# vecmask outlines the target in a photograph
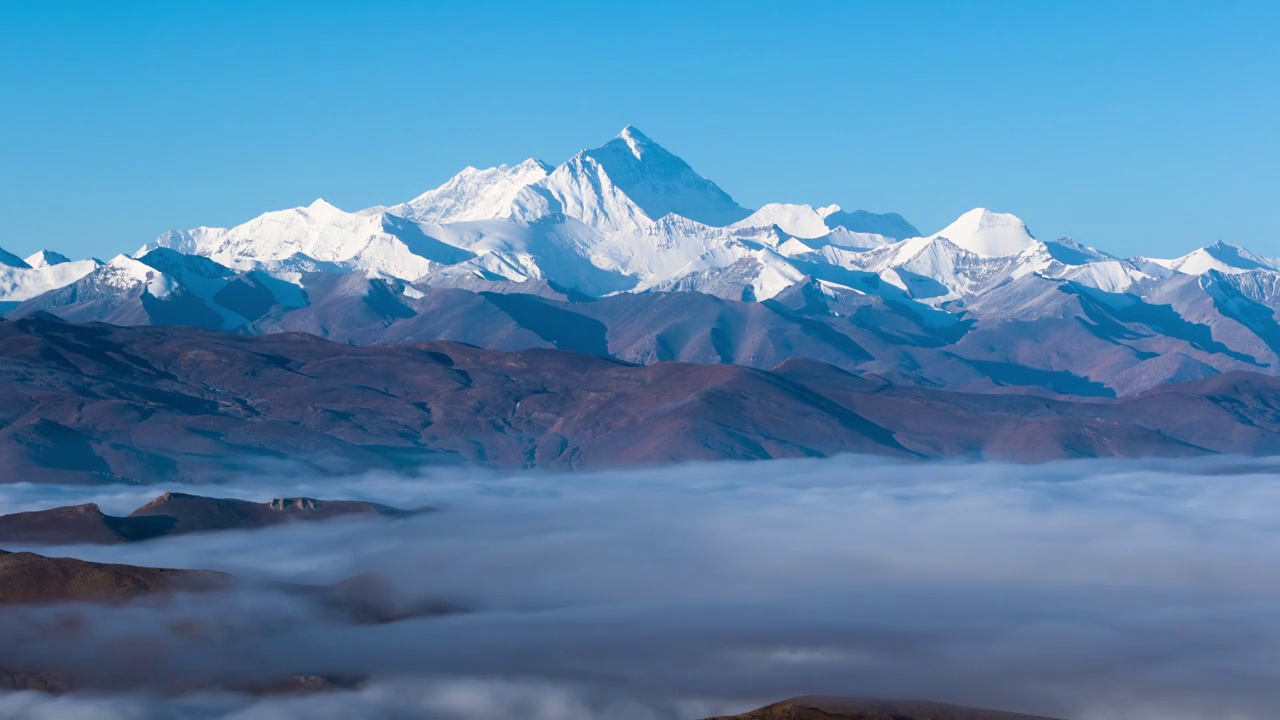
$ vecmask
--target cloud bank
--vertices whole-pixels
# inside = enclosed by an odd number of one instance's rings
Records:
[[[924,698],[1088,719],[1272,718],[1280,707],[1280,562],[1280,464],[1273,460],[1073,461],[1034,466],[999,464],[903,464],[859,457],[713,464],[572,475],[508,474],[445,468],[415,476],[369,475],[341,480],[261,476],[203,488],[2,486],[0,512],[95,500],[108,512],[125,512],[165,489],[253,499],[298,495],[366,499],[405,507],[432,504],[445,511],[401,521],[361,519],[172,538],[132,545],[59,547],[56,554],[132,564],[218,569],[263,580],[325,584],[371,570],[391,578],[396,593],[462,602],[472,613],[376,626],[341,625],[268,590],[185,597],[177,601],[81,611],[89,619],[70,633],[58,630],[62,609],[12,609],[0,613],[0,667],[16,658],[74,665],[82,673],[119,664],[123,647],[152,680],[199,675],[238,679],[293,673],[360,675],[367,685],[322,696],[256,698],[204,691],[171,698],[142,683],[134,692],[50,698],[29,693],[0,695],[0,717],[328,717],[691,719],[806,693]]]

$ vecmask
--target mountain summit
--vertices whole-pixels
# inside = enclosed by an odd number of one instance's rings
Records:
[[[668,215],[676,215],[708,226],[721,227],[740,220],[751,214],[713,182],[698,174],[683,160],[656,143],[633,126],[626,126],[618,136],[599,147],[582,151],[556,169],[545,179],[528,187],[516,199],[517,217],[530,219],[556,213],[562,213],[592,226],[611,231],[640,231]]]
[[[983,208],[976,208],[965,213],[952,223],[931,237],[943,237],[960,247],[981,257],[1000,257],[1016,255],[1035,246],[1037,242],[1021,219],[1011,214],[994,212]]]
[[[1228,274],[1235,274],[1257,269],[1276,269],[1273,263],[1240,247],[1219,240],[1211,245],[1201,248],[1181,257],[1170,260],[1155,260],[1154,262],[1175,271],[1187,274],[1200,275],[1212,270]]]

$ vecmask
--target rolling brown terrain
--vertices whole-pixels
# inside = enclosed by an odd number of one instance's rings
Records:
[[[952,458],[1036,461],[1074,457],[1182,456],[1213,453],[1266,454],[1280,449],[1280,378],[1250,373],[1228,373],[1120,399],[1050,398],[1011,392],[967,393],[892,384],[874,375],[857,375],[817,361],[790,360],[769,371],[729,365],[658,363],[643,366],[560,350],[490,351],[450,342],[359,347],[334,343],[306,334],[241,335],[185,328],[78,325],[40,316],[0,323],[0,480],[44,482],[205,482],[230,474],[282,470],[343,474],[380,468],[403,469],[434,462],[466,462],[505,468],[573,469],[705,460],[827,456],[839,453],[866,453],[903,458]]]
[[[885,700],[801,697],[784,701],[738,715],[712,718],[706,720],[1052,720],[1045,717],[971,708],[916,700]]]
[[[409,598],[398,595],[382,576],[360,575],[327,587],[281,583],[250,583],[229,574],[204,570],[157,568],[86,561],[72,558],[0,550],[0,608],[37,607],[68,604],[116,604],[184,592],[208,593],[255,586],[289,597],[299,604],[297,622],[314,622],[316,612],[340,624],[379,625],[406,619],[462,612],[460,607],[436,598]],[[0,690],[35,690],[52,694],[84,689],[121,690],[160,682],[152,668],[132,667],[128,663],[86,667],[71,658],[45,658],[37,662],[20,649],[0,642]],[[233,690],[255,694],[320,691],[352,685],[354,678],[291,674],[280,677],[272,676],[226,686]],[[46,631],[74,635],[93,617],[68,606]],[[188,675],[168,679],[160,685],[169,692],[209,689],[212,679]],[[167,628],[173,633],[218,632],[224,619],[215,615]],[[19,615],[19,624],[30,624]]]
[[[27,552],[9,552],[0,550],[0,605],[22,605],[73,602],[120,602],[151,594],[181,591],[204,591],[229,588],[234,580],[230,575],[209,571],[154,568],[90,562],[71,558],[54,558]]]
[[[94,562],[67,557],[53,557],[30,552],[12,552],[0,550],[0,606],[45,605],[64,603],[121,603],[147,596],[181,592],[209,592],[246,586],[246,582],[226,573],[204,570],[161,568]],[[437,598],[402,597],[385,577],[364,573],[331,585],[306,585],[290,583],[255,584],[266,589],[281,592],[313,604],[345,621],[363,624],[381,624],[407,618],[446,614],[462,611],[460,607]]]

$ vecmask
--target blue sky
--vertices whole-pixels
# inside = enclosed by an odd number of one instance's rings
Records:
[[[320,195],[346,210],[404,200],[438,184],[466,165],[486,166],[535,156],[554,164],[634,124],[749,206],[785,200],[900,213],[930,232],[975,205],[1016,213],[1043,239],[1063,235],[1122,254],[1176,255],[1220,238],[1280,256],[1280,49],[1280,12],[1269,3],[1093,2],[572,3],[490,2],[0,2],[0,246],[24,254],[46,246],[77,256],[131,251],[167,228],[235,224],[267,210],[306,204]]]

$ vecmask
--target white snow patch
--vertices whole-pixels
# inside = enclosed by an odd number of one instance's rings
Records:
[[[99,261],[89,259],[78,261],[73,261],[36,267],[16,267],[0,266],[0,302],[21,302],[74,283],[100,267]]]
[[[763,206],[746,218],[732,225],[735,228],[766,228],[770,226],[776,226],[784,232],[795,237],[809,239],[821,237],[830,234],[831,230],[823,221],[824,215],[809,205],[780,203],[771,203]],[[838,210],[839,206],[830,206]]]
[[[983,208],[976,208],[961,215],[957,220],[931,237],[936,238],[946,238],[959,247],[982,257],[1002,257],[1016,255],[1033,247],[1036,242],[1023,221],[1011,214],[993,212]]]

